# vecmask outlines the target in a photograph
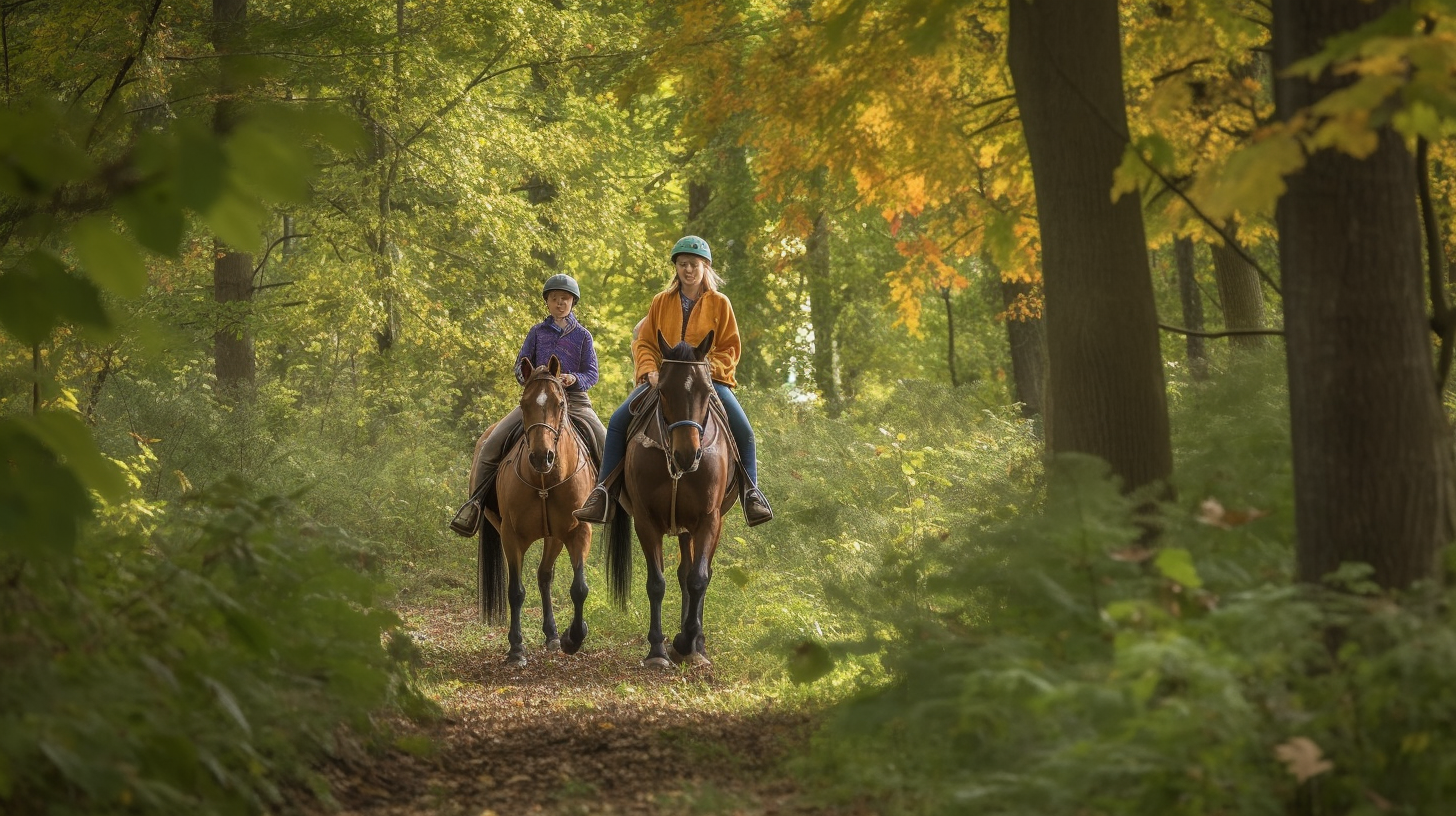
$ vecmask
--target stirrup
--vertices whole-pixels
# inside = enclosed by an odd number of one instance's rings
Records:
[[[580,521],[598,524],[606,524],[611,513],[611,507],[613,499],[604,484],[598,484],[592,490],[583,506],[573,512],[573,516]]]
[[[462,537],[472,537],[478,533],[483,513],[479,500],[472,498],[462,505],[449,523],[450,529]]]
[[[743,506],[746,525],[752,527],[765,523],[773,519],[773,512],[765,497],[756,485],[751,485],[744,492],[741,499]]]

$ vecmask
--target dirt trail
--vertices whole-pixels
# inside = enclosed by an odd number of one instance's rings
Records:
[[[580,655],[548,654],[537,645],[524,669],[507,668],[500,660],[505,650],[503,633],[493,633],[480,652],[437,647],[426,651],[436,673],[449,677],[441,701],[445,718],[422,727],[407,725],[398,745],[415,748],[412,753],[396,748],[381,756],[339,761],[325,771],[343,813],[376,816],[403,814],[679,814],[793,814],[828,813],[807,803],[793,781],[779,767],[785,757],[803,747],[809,733],[807,716],[762,706],[746,713],[704,709],[700,699],[719,685],[708,669],[688,674],[647,672],[623,648],[605,648],[599,640]],[[472,609],[429,609],[413,614],[422,642],[447,643],[474,619]]]

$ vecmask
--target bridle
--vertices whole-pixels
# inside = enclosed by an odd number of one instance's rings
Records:
[[[662,431],[664,444],[663,449],[667,464],[668,475],[673,481],[675,488],[677,482],[683,475],[695,472],[700,465],[703,449],[701,443],[696,452],[692,465],[684,470],[679,470],[671,452],[671,432],[680,427],[690,427],[698,430],[700,441],[706,438],[705,424],[689,419],[681,420],[664,425],[665,421],[662,411],[662,401],[659,397],[656,419]],[[702,367],[710,370],[710,363],[706,361],[692,361],[662,360],[659,368],[664,370],[668,365]],[[659,393],[662,389],[667,375],[659,372]]]
[[[590,456],[580,455],[576,470],[569,475],[550,485],[545,484],[547,478],[560,460],[559,454],[550,471],[540,474],[542,485],[534,485],[520,473],[520,462],[523,457],[518,458],[511,469],[522,483],[536,491],[541,501],[544,528],[546,537],[552,536],[551,521],[547,501],[552,490],[571,481],[587,466]],[[548,373],[535,375],[527,382],[527,386],[536,381],[550,382],[557,390],[562,408],[562,417],[561,424],[556,426],[544,422],[532,423],[523,430],[524,437],[535,427],[542,427],[551,432],[553,437],[552,451],[557,451],[560,445],[561,428],[569,421],[565,388],[556,377]],[[526,446],[529,451],[529,438],[527,437]]]
[[[528,435],[533,428],[542,427],[551,433],[553,437],[552,450],[559,448],[561,429],[567,420],[566,393],[565,388],[558,379],[548,373],[535,375],[527,381],[527,385],[538,381],[550,383],[556,391],[562,408],[562,423],[554,426],[545,422],[532,423],[524,428],[523,435]]]

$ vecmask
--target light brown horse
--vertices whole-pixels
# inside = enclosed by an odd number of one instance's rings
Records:
[[[560,363],[553,354],[547,365],[533,368],[529,360],[521,359],[520,372],[525,383],[520,403],[524,431],[520,442],[513,446],[500,465],[494,487],[494,508],[488,496],[484,504],[487,523],[480,526],[480,605],[483,617],[493,623],[503,614],[507,590],[511,616],[507,664],[523,667],[527,662],[520,625],[521,609],[526,595],[521,575],[525,553],[536,540],[543,540],[543,552],[537,576],[542,602],[543,626],[547,649],[575,654],[588,634],[582,608],[588,594],[584,565],[591,546],[592,526],[574,518],[572,511],[581,506],[598,476],[586,445],[568,419],[565,389],[560,380]],[[574,606],[574,618],[566,632],[558,636],[551,595],[554,566],[563,546],[568,550],[574,573],[570,593]]]
[[[654,443],[629,440],[620,501],[625,512],[618,512],[613,521],[606,563],[613,596],[623,605],[630,590],[632,566],[630,525],[634,522],[648,570],[646,587],[650,603],[649,652],[642,665],[661,669],[685,660],[695,665],[709,665],[703,631],[704,600],[712,575],[712,561],[726,513],[736,500],[729,428],[712,406],[715,395],[706,358],[715,336],[711,331],[696,348],[682,342],[670,349],[659,332],[657,338],[662,357],[659,370],[657,415],[649,426]],[[663,538],[671,533],[677,535],[681,557],[677,573],[682,596],[681,628],[669,648],[664,646],[660,610],[665,592]]]

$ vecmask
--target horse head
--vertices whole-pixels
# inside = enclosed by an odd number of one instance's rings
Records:
[[[560,380],[561,366],[557,357],[553,354],[545,366],[533,367],[530,360],[523,357],[518,364],[520,375],[525,384],[520,401],[520,406],[529,461],[533,469],[540,473],[549,473],[556,465],[558,443],[566,421],[566,391]]]
[[[702,456],[701,444],[711,401],[715,393],[711,379],[710,365],[706,358],[712,347],[715,332],[711,331],[695,348],[684,342],[670,348],[661,333],[657,332],[657,340],[662,359],[658,377],[659,402],[663,418],[667,423],[667,442],[670,463],[679,474],[696,471]]]

